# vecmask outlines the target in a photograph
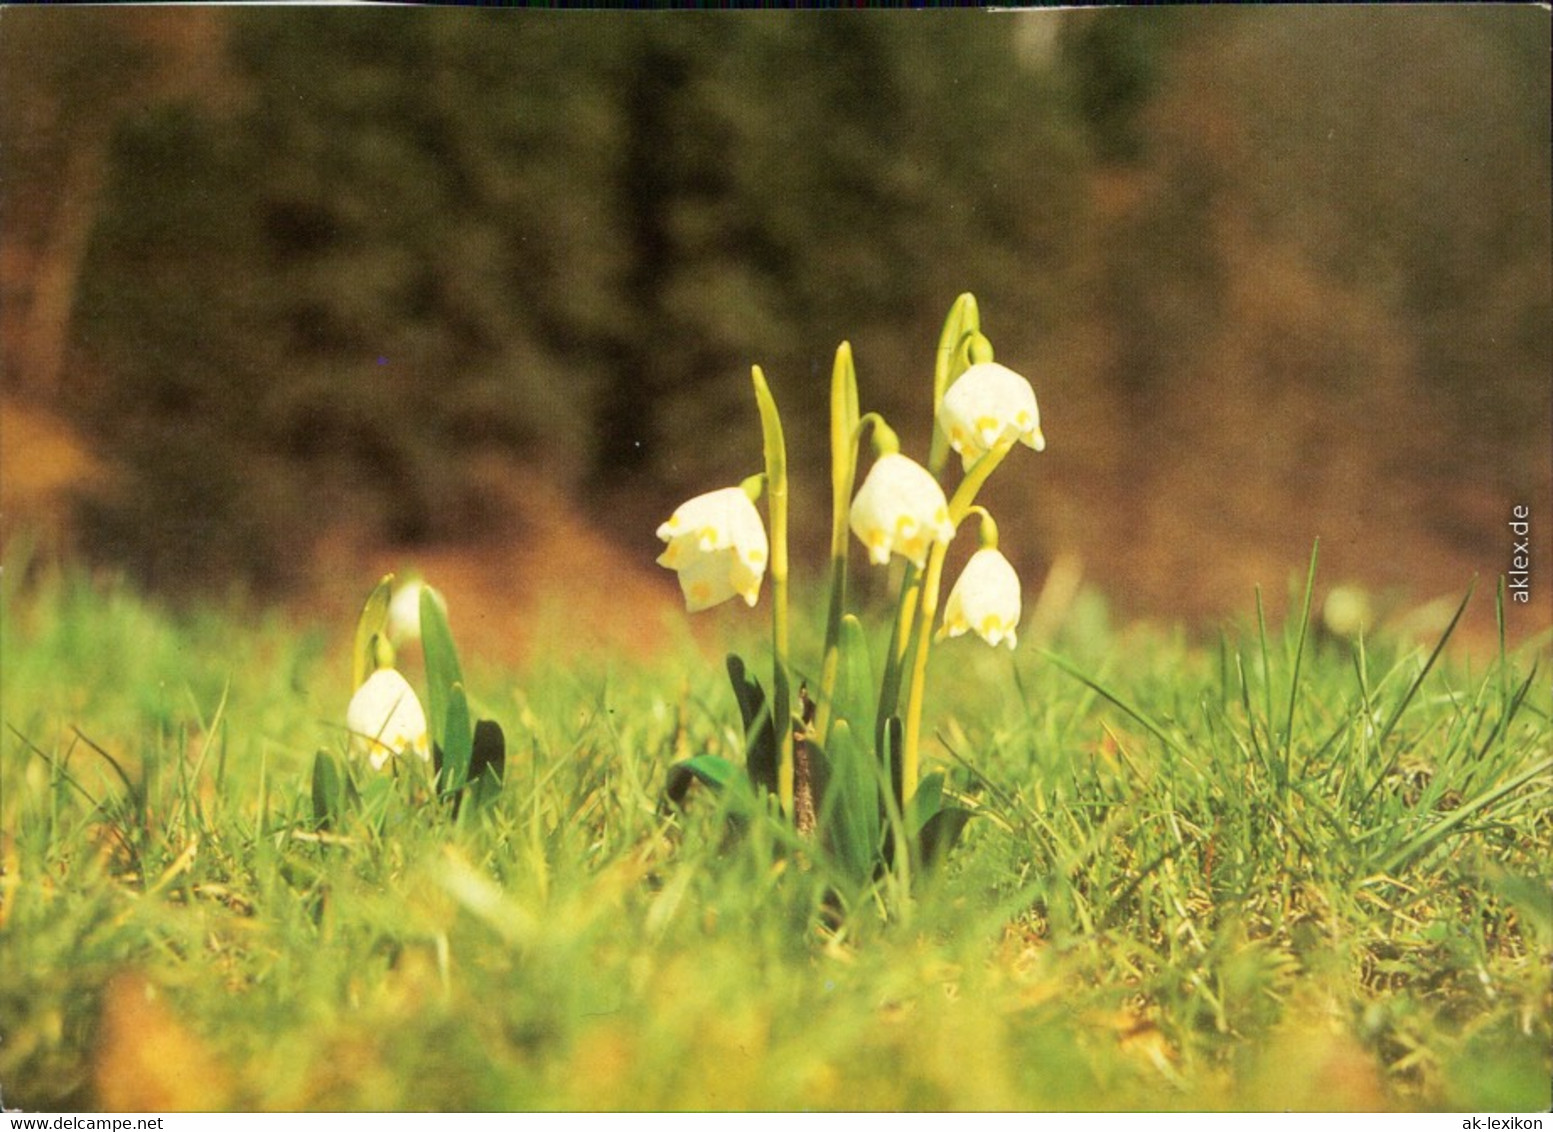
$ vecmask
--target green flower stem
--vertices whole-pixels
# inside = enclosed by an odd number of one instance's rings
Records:
[[[926,468],[936,477],[941,477],[950,450],[947,436],[937,422],[943,397],[955,378],[967,367],[967,339],[980,337],[979,305],[973,294],[966,292],[959,295],[951,306],[942,329],[935,356],[932,408],[934,424]],[[885,726],[898,707],[902,672],[908,667],[913,667],[913,650],[917,639],[911,631],[922,594],[923,571],[907,562],[903,575],[881,687],[876,726],[876,746],[882,746]],[[908,799],[916,786],[914,771],[901,803]]]
[[[752,377],[761,418],[767,479],[770,553],[768,569],[772,592],[773,656],[772,720],[778,747],[778,796],[783,813],[791,818],[794,812],[794,750],[789,665],[788,549],[787,528],[788,489],[785,442],[780,417],[761,368],[753,366]]]
[[[911,666],[911,680],[908,687],[906,713],[903,723],[902,775],[902,798],[908,803],[915,793],[919,775],[920,734],[928,659],[943,567],[948,545],[946,541],[936,541],[931,548],[922,587]],[[1008,437],[1000,441],[971,468],[959,485],[949,503],[949,521],[957,528],[971,510],[979,490],[1015,444],[1017,437]]]
[[[973,505],[967,508],[967,514],[977,514],[980,519],[978,534],[978,549],[998,550],[998,527],[990,513],[983,507],[979,505]]]
[[[902,670],[906,666],[913,637],[911,632],[921,591],[922,571],[908,561],[904,568],[894,621],[881,682],[875,734],[876,750],[882,749],[884,731],[890,717],[895,714],[898,704]]]

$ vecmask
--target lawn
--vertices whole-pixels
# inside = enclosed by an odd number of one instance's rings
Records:
[[[241,603],[168,612],[125,585],[12,555],[3,576],[3,753],[0,757],[0,1090],[7,1106],[44,1109],[1547,1109],[1550,1077],[1550,790],[1553,780],[1545,641],[1509,642],[1487,661],[1404,639],[1335,639],[1303,617],[1303,571],[1285,617],[1269,618],[1250,594],[1243,622],[1219,630],[1110,627],[1100,600],[1086,595],[1047,649],[1025,640],[1014,653],[955,640],[937,650],[923,759],[977,815],[942,866],[844,901],[825,849],[697,784],[681,809],[664,802],[669,766],[696,753],[740,758],[739,712],[718,657],[669,632],[653,663],[612,656],[506,672],[465,654],[471,703],[506,731],[506,777],[497,800],[457,820],[402,779],[375,787],[355,768],[369,801],[321,830],[310,781],[317,750],[346,755],[352,618],[310,629]],[[823,610],[797,611],[794,655],[814,655]],[[728,645],[761,658],[756,627]]]

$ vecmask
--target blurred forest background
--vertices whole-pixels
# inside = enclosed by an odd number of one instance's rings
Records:
[[[1515,628],[1548,624],[1553,281],[1548,11],[1518,6],[1189,8],[1010,13],[565,13],[257,8],[9,9],[0,14],[3,376],[0,488],[7,539],[23,531],[172,596],[241,588],[278,598],[361,593],[384,566],[418,560],[452,593],[464,584],[517,609],[543,581],[650,610],[678,600],[652,532],[679,500],[757,471],[759,433],[747,368],[762,364],[784,411],[799,482],[796,538],[818,547],[826,537],[825,390],[835,344],[853,341],[865,408],[881,409],[920,458],[936,331],[955,294],[974,290],[999,358],[1032,378],[1050,448],[1015,456],[989,493],[1032,602],[1054,560],[1100,589],[1120,615],[1198,619],[1247,610],[1257,582],[1279,603],[1320,535],[1323,583],[1353,581],[1399,604],[1461,593],[1477,573],[1483,598],[1511,563],[1510,507],[1533,508],[1536,603],[1512,609]]]

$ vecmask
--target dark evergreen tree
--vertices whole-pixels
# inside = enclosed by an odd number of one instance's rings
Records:
[[[1020,332],[1038,326],[1059,287],[1068,219],[1080,198],[1076,145],[1045,79],[1017,57],[1013,21],[841,14],[823,21],[792,14],[660,18],[431,11],[358,12],[234,12],[229,42],[242,102],[231,112],[186,105],[149,110],[124,123],[116,142],[110,198],[92,246],[79,341],[111,379],[90,399],[103,443],[138,474],[135,490],[96,505],[95,529],[153,576],[212,566],[280,577],[319,514],[350,517],[391,540],[457,537],[496,519],[502,502],[471,468],[482,452],[544,468],[550,479],[666,501],[710,475],[744,474],[754,429],[747,366],[761,362],[784,394],[799,455],[823,450],[824,377],[834,345],[847,334],[877,343],[874,397],[886,408],[920,401],[935,322],[954,294],[973,286]]]

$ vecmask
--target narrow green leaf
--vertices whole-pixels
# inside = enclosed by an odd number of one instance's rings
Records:
[[[880,753],[880,764],[887,776],[897,812],[904,816],[906,806],[903,797],[903,781],[901,763],[901,751],[903,743],[903,724],[898,715],[891,715],[885,721],[881,736]]]
[[[353,774],[347,764],[344,771],[343,780],[344,793],[343,800],[345,808],[354,811],[360,811],[362,804],[362,793],[358,788]]]
[[[847,614],[841,619],[838,646],[837,678],[833,696],[833,719],[846,719],[855,728],[866,725],[875,715],[875,687],[867,638],[861,623],[855,615]],[[865,736],[854,730],[852,741],[866,745]]]
[[[342,811],[343,791],[340,769],[332,753],[321,749],[315,756],[312,775],[311,790],[313,810],[316,827],[321,829],[333,827],[337,824]]]
[[[849,508],[856,466],[855,440],[859,422],[859,409],[855,367],[849,343],[843,342],[837,350],[833,368],[830,407],[833,503],[833,555],[844,549],[846,542],[846,516]]]
[[[923,778],[907,807],[905,817],[907,831],[914,837],[918,835],[932,818],[942,809],[944,774],[934,773]]]
[[[962,836],[964,829],[973,815],[971,811],[958,807],[947,807],[937,811],[926,821],[917,837],[919,858],[924,869],[932,869],[938,866]]]
[[[903,569],[894,617],[879,688],[878,710],[875,728],[876,749],[883,750],[887,720],[898,712],[901,675],[912,664],[916,635],[911,630],[915,622],[922,584],[922,573],[912,562],[905,562]]]
[[[778,788],[777,777],[778,753],[771,715],[762,687],[757,679],[749,675],[741,658],[731,653],[727,658],[727,669],[741,713],[744,728],[747,776],[757,788],[775,794]]]
[[[1288,704],[1283,737],[1283,752],[1284,780],[1288,781],[1291,775],[1290,766],[1292,756],[1295,713],[1301,688],[1300,677],[1303,656],[1308,632],[1319,551],[1319,537],[1313,543],[1300,618],[1298,636],[1293,657]]]
[[[469,779],[470,766],[473,749],[473,730],[467,698],[462,683],[453,683],[449,694],[443,742],[441,746],[443,760],[439,777],[440,792],[445,796],[454,795],[462,789]]]
[[[673,765],[669,768],[665,791],[668,800],[675,805],[682,805],[692,784],[698,781],[716,790],[724,790],[737,781],[738,766],[728,760],[716,755],[700,755]]]
[[[1501,737],[1507,735],[1511,724],[1523,705],[1539,671],[1539,663],[1534,661],[1526,678],[1505,705],[1501,715],[1478,751],[1477,762],[1481,763],[1486,759],[1493,744]]]
[[[1272,671],[1269,657],[1268,636],[1262,592],[1259,585],[1254,588],[1261,666],[1262,687],[1265,703],[1263,715],[1263,725],[1267,738],[1270,755],[1276,755],[1278,741],[1276,737],[1273,711]],[[1273,769],[1281,788],[1286,785],[1282,764],[1274,764]]]
[[[779,413],[760,366],[752,366],[752,376],[762,427],[767,483],[767,504],[770,552],[768,567],[771,597],[773,666],[771,712],[775,734],[777,795],[784,813],[791,817],[794,812],[794,739],[791,711],[792,683],[789,665],[788,544],[788,488],[785,440]]]
[[[386,773],[374,773],[365,779],[361,794],[361,803],[360,812],[366,825],[370,828],[381,831],[394,800],[396,792],[396,780],[394,776]]]
[[[741,657],[731,653],[726,656],[726,665],[735,696],[739,706],[744,729],[747,734],[761,717],[764,710],[764,695],[757,679],[751,677]]]
[[[767,490],[773,494],[780,493],[785,503],[786,495],[786,451],[784,434],[780,416],[761,367],[755,365],[752,369],[752,376],[763,433],[764,457],[768,479]]]
[[[1174,754],[1181,754],[1180,746],[1160,725],[1144,712],[1083,673],[1076,667],[1059,655],[1043,649],[1039,650],[1042,657],[1067,674],[1085,685],[1128,715],[1157,738]]]
[[[830,774],[821,811],[821,827],[828,843],[845,873],[861,884],[871,878],[880,859],[880,841],[882,829],[878,772],[865,747],[858,742],[848,720],[838,719],[832,724],[830,744],[825,754]]]
[[[446,602],[432,586],[423,586],[420,598],[421,635],[427,683],[427,710],[432,740],[447,754],[446,731],[452,687],[463,683],[462,672],[447,617]]]
[[[1553,759],[1544,759],[1503,783],[1486,791],[1450,812],[1448,816],[1420,832],[1379,863],[1374,871],[1384,875],[1394,875],[1396,871],[1433,848],[1443,839],[1470,819],[1476,818],[1496,803],[1539,777],[1547,777],[1553,770]],[[1551,787],[1544,781],[1540,790],[1546,794]]]
[[[383,634],[386,624],[394,575],[389,573],[381,579],[370,593],[360,613],[354,634],[352,651],[353,677],[352,689],[359,688],[376,668],[376,639]]]
[[[833,368],[830,407],[832,506],[831,573],[828,612],[815,729],[823,740],[835,715],[834,694],[839,664],[841,622],[846,606],[848,549],[850,545],[849,516],[855,476],[859,419],[856,377],[850,344],[844,341],[838,348]]]
[[[1430,655],[1377,735],[1375,744],[1378,748],[1385,743],[1438,659],[1457,626],[1472,596],[1476,583],[1474,579]],[[1361,809],[1367,805],[1375,792],[1401,759],[1403,751],[1400,745],[1395,753],[1369,787],[1360,802]]]

